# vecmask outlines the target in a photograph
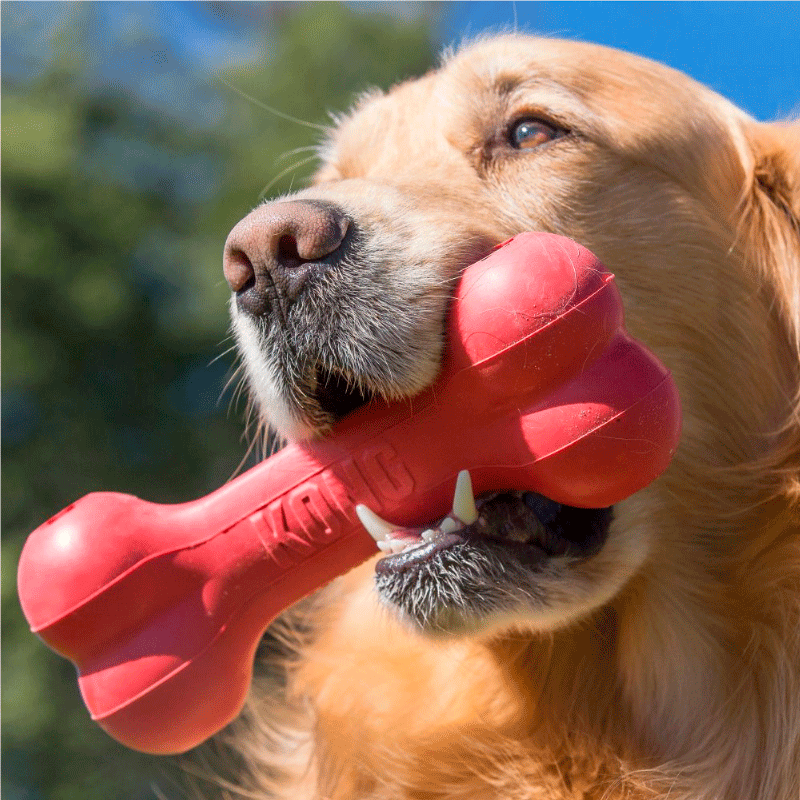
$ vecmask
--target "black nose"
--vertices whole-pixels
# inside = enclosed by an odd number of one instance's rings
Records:
[[[340,209],[327,203],[297,200],[267,204],[258,207],[243,219],[231,230],[225,245],[223,261],[223,270],[226,280],[237,298],[237,305],[243,311],[255,316],[265,314],[274,300],[292,301],[306,281],[325,266],[320,261],[335,252],[340,246],[347,232],[350,221]]]

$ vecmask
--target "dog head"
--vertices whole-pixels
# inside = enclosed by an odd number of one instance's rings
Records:
[[[377,568],[381,598],[418,627],[433,633],[561,626],[609,602],[636,578],[662,587],[661,594],[686,591],[693,568],[718,577],[741,566],[773,536],[752,514],[796,484],[798,349],[798,136],[793,129],[759,125],[724,99],[675,71],[637,57],[589,45],[511,35],[476,43],[445,59],[438,70],[385,92],[366,93],[338,123],[320,149],[321,165],[310,188],[258,207],[232,230],[225,248],[225,273],[233,291],[232,319],[251,392],[266,422],[288,440],[324,435],[338,418],[374,397],[409,398],[434,381],[440,363],[447,301],[462,270],[496,244],[523,230],[548,231],[571,237],[593,251],[618,278],[630,331],[648,345],[674,373],[684,408],[684,439],[669,471],[652,486],[612,509],[567,509],[531,493],[501,494],[479,500],[481,528],[428,559],[394,568],[390,557]],[[532,559],[525,554],[533,544],[548,557]]]

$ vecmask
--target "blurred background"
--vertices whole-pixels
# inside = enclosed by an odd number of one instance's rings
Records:
[[[2,12],[2,695],[3,799],[8,800],[151,800],[180,794],[163,773],[163,761],[139,756],[117,745],[91,723],[79,699],[73,669],[29,633],[16,601],[15,568],[25,536],[52,514],[86,492],[110,488],[160,502],[178,502],[209,492],[231,477],[247,454],[242,407],[227,384],[235,367],[227,321],[227,289],[221,274],[221,249],[230,227],[261,199],[301,186],[313,169],[310,147],[318,140],[314,125],[328,123],[328,112],[345,109],[361,88],[389,85],[430,68],[440,48],[489,28],[514,28],[610,44],[664,61],[708,84],[763,120],[796,113],[800,96],[800,6],[792,3],[148,3],[4,2]]]

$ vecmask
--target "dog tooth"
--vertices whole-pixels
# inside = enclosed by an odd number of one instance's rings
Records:
[[[365,505],[360,504],[355,506],[355,510],[363,526],[376,542],[384,541],[397,527],[384,520]]]
[[[392,553],[392,542],[387,539],[376,542],[378,547],[382,552],[388,553]]]
[[[421,533],[421,537],[425,542],[429,542],[433,540],[435,536],[435,531],[432,529],[427,529]]]
[[[463,523],[459,520],[449,515],[443,519],[439,526],[439,530],[444,533],[451,533],[464,527]]]
[[[475,502],[470,474],[467,470],[462,470],[458,475],[453,501],[452,512],[453,516],[457,517],[465,525],[469,525],[475,522],[478,518],[478,514]]]

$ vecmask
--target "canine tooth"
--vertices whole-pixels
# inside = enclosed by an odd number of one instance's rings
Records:
[[[474,498],[470,473],[466,470],[462,470],[458,475],[453,501],[452,514],[467,526],[473,523],[478,519],[478,514]]]
[[[425,542],[429,542],[433,540],[435,536],[435,531],[432,529],[427,529],[421,533],[421,537]]]
[[[373,511],[363,504],[358,504],[355,508],[358,517],[364,527],[378,544],[383,541],[397,528],[381,518]]]
[[[377,542],[378,548],[383,552],[387,553],[391,553],[392,549],[392,542],[388,540],[382,540]]]

